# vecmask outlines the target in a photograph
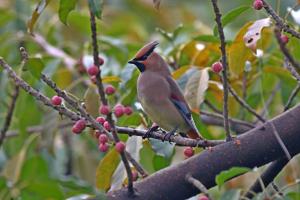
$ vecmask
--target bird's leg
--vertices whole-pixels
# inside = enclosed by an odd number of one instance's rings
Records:
[[[148,138],[149,138],[150,134],[158,129],[160,127],[158,125],[154,123],[151,127],[152,128],[149,128],[143,137],[143,139]]]
[[[165,140],[170,142],[170,140],[171,136],[175,134],[178,128],[178,126],[177,126],[172,130],[170,131],[165,134],[162,141],[164,142]]]

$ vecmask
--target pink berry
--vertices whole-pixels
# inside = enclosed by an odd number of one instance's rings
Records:
[[[132,171],[132,177],[133,181],[136,181],[138,179],[138,175],[137,171]]]
[[[114,113],[117,118],[122,116],[124,113],[123,109],[125,108],[121,105],[119,104],[115,106],[114,109]]]
[[[98,147],[101,152],[106,152],[107,151],[109,147],[108,147],[107,143],[100,143]]]
[[[102,57],[98,57],[99,61],[99,64],[100,66],[104,64],[104,59]]]
[[[80,134],[82,132],[82,128],[81,130],[80,127],[75,124],[74,124],[72,128],[72,132],[76,134]]]
[[[78,120],[75,124],[75,126],[80,127],[78,128],[82,130],[81,131],[85,129],[86,125],[86,123],[84,119],[82,119]]]
[[[131,115],[133,111],[131,107],[130,106],[126,106],[124,109],[124,113],[127,115]]]
[[[102,133],[98,130],[96,130],[95,132],[95,136],[98,140],[99,137]]]
[[[88,74],[91,76],[96,76],[99,72],[99,68],[96,66],[94,65],[88,68]]]
[[[207,196],[203,195],[199,197],[198,200],[209,200],[209,198]]]
[[[62,98],[56,95],[52,97],[51,101],[53,105],[58,105],[56,106],[61,105],[62,101]]]
[[[104,117],[97,117],[96,120],[97,122],[103,125],[104,122],[106,121]]]
[[[194,151],[192,147],[186,147],[184,150],[184,155],[187,157],[192,157],[194,155]]]
[[[97,80],[96,82],[97,78],[96,76],[91,76],[91,78],[90,78],[92,82],[92,83],[96,84]]]
[[[104,128],[108,131],[110,131],[111,127],[108,121],[105,121],[103,125]]]
[[[115,93],[115,89],[112,85],[108,85],[105,89],[105,93],[108,95],[114,94]]]
[[[282,43],[287,44],[289,41],[289,39],[287,35],[283,35],[283,33],[280,38],[282,42]]]
[[[104,115],[108,115],[110,111],[110,109],[108,105],[101,105],[99,111],[100,113]]]
[[[124,142],[120,141],[118,142],[117,142],[115,146],[115,150],[120,153],[121,153],[125,150],[125,146],[126,147]]]
[[[102,133],[99,137],[99,143],[102,143],[103,144],[107,142],[108,140],[108,139],[107,135],[103,134]]]
[[[214,62],[216,63],[212,64],[212,68],[211,66],[213,72],[218,73],[222,71],[223,70],[223,66],[221,62]]]
[[[259,10],[261,10],[263,7],[263,2],[260,0],[254,0],[253,5],[254,9]]]

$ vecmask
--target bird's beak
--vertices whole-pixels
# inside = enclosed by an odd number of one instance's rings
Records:
[[[134,60],[131,60],[127,63],[132,64],[134,64],[139,70],[141,72],[145,71],[145,65],[142,63],[138,61]]]
[[[127,63],[136,65],[140,62],[134,60],[131,60]]]

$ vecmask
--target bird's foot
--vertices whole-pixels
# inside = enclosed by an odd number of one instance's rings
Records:
[[[142,137],[143,139],[148,138],[150,137],[151,133],[157,130],[158,130],[159,126],[157,125],[153,125],[152,127],[148,129],[144,136]]]
[[[171,140],[171,136],[173,136],[176,132],[178,128],[178,127],[177,125],[174,129],[169,132],[167,132],[164,136],[162,141],[164,142],[165,141],[169,141],[167,142],[171,143],[170,138]]]

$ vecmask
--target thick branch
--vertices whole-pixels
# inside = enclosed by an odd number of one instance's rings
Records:
[[[241,143],[239,146],[233,141],[222,144],[215,147],[211,150],[207,150],[198,155],[186,160],[179,164],[169,167],[154,174],[141,181],[134,184],[134,187],[137,192],[137,196],[134,200],[147,199],[185,199],[197,194],[198,190],[192,187],[184,180],[187,173],[197,179],[207,188],[215,187],[215,176],[221,172],[235,166],[242,166],[252,168],[261,166],[285,156],[283,151],[274,135],[271,125],[267,122],[263,126],[255,128],[238,137]],[[292,156],[300,152],[300,134],[300,125],[299,121],[300,115],[300,104],[294,108],[273,119],[272,122],[276,127],[281,138],[287,147]],[[121,189],[108,194],[108,199],[120,199],[124,200],[129,199],[126,189]]]

